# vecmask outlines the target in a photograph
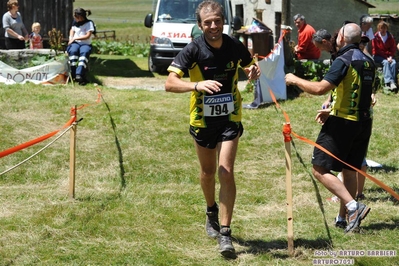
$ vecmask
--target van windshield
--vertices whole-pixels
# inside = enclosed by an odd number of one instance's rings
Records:
[[[196,15],[195,13],[198,6],[203,0],[160,0],[157,22],[186,23],[196,23]],[[225,7],[225,0],[215,0],[218,2],[224,7],[225,11],[225,18],[227,18],[226,8]]]

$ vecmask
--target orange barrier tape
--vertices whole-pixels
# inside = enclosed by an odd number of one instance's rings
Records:
[[[284,142],[290,142],[292,140],[291,133],[291,128],[289,123],[287,123],[283,125],[283,132],[284,138]]]
[[[55,135],[60,131],[68,127],[73,124],[76,120],[76,114],[78,109],[82,109],[88,106],[95,105],[93,104],[84,104],[76,108],[71,108],[70,114],[72,116],[70,120],[60,129],[39,137],[35,139],[29,141],[16,146],[0,152],[0,158],[7,156],[13,153],[31,146],[43,141]],[[100,102],[102,97],[100,89],[97,89],[98,93],[97,97],[96,104]]]
[[[288,30],[284,30],[283,29],[282,34],[279,38],[278,42],[277,43],[273,48],[273,50],[267,55],[266,56],[258,55],[259,60],[260,59],[263,59],[269,56],[269,55],[270,54],[276,49],[277,45],[281,42],[282,38],[284,38],[285,34],[289,31]]]
[[[47,134],[37,138],[21,144],[3,151],[1,152],[0,153],[0,158],[7,156],[13,153],[31,146],[43,141],[57,134],[61,129],[60,129]],[[61,128],[63,129],[71,125],[76,119],[75,115],[74,117],[73,117]]]
[[[270,94],[272,99],[276,105],[276,107],[280,109],[283,112],[286,122],[283,129],[284,139],[285,142],[287,142],[286,135],[290,132],[294,136],[300,140],[313,146],[316,147],[332,157],[336,159],[342,163],[348,166],[359,173],[366,177],[385,190],[398,200],[399,200],[399,195],[391,188],[379,180],[363,171],[356,168],[340,159],[323,147],[318,144],[291,131],[290,125],[289,118],[285,111],[281,108],[276,99],[271,89],[269,87]]]

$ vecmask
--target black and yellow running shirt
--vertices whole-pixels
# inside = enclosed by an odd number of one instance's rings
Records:
[[[333,62],[328,72],[323,79],[337,86],[332,92],[332,106],[330,115],[334,115],[346,119],[353,121],[359,121],[369,119],[371,115],[370,110],[372,100],[371,95],[374,87],[376,67],[372,59],[363,53],[355,43],[341,48],[338,52],[338,56]]]
[[[183,77],[184,71],[188,70],[191,82],[197,82],[205,80],[214,80],[219,82],[223,85],[220,92],[212,94],[208,94],[202,91],[198,92],[194,91],[191,93],[190,106],[190,125],[201,128],[205,128],[210,124],[226,121],[241,122],[241,117],[242,99],[238,87],[238,72],[239,66],[244,67],[251,65],[254,61],[246,47],[238,40],[227,35],[223,34],[223,43],[220,49],[216,49],[210,46],[205,40],[204,35],[200,36],[186,46],[176,57],[168,68],[168,72],[174,72]]]

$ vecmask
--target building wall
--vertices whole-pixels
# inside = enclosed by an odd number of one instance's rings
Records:
[[[31,30],[31,26],[33,22],[39,22],[41,25],[41,35],[46,38],[48,35],[48,31],[50,31],[54,28],[61,31],[64,37],[68,38],[73,19],[73,4],[74,0],[39,0],[35,1],[29,0],[18,0],[19,4],[19,12],[20,12],[25,26],[30,34]],[[2,17],[7,11],[7,1],[5,0],[0,5],[0,13]],[[1,26],[0,33],[0,48],[4,50],[4,30]]]
[[[292,19],[295,14],[300,13],[304,15],[308,23],[313,26],[317,30],[323,28],[332,33],[336,30],[340,28],[345,20],[349,20],[358,23],[361,15],[369,13],[368,6],[356,0],[346,0],[344,5],[342,0],[290,0],[289,26],[293,28],[290,38],[292,41],[296,42],[297,38],[297,29],[294,24]],[[282,0],[271,0],[269,5],[265,0],[232,0],[233,15],[235,15],[235,9],[236,5],[243,5],[244,9],[244,16],[243,21],[244,25],[250,25],[253,17],[257,16],[255,10],[262,10],[262,20],[267,26],[273,30],[274,42],[276,42],[280,33],[279,25],[276,25],[278,16],[276,16],[276,13],[282,13]],[[329,58],[328,54],[322,52],[322,58]]]

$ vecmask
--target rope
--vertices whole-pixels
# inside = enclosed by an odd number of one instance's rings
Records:
[[[283,129],[283,134],[286,142],[290,141],[289,139],[288,141],[288,136],[292,134],[293,135],[300,140],[313,146],[321,150],[332,157],[356,171],[366,177],[389,193],[395,198],[399,201],[399,195],[391,188],[385,184],[381,181],[365,172],[349,164],[337,157],[329,151],[323,147],[313,141],[310,140],[295,133],[295,132],[291,131],[290,124],[290,120],[288,114],[282,109],[278,103],[272,90],[269,87],[269,90],[271,97],[277,108],[281,110],[285,118],[286,122],[286,123]]]
[[[19,163],[5,171],[1,173],[0,172],[0,176],[1,176],[6,173],[12,170],[26,162],[47,148],[60,138],[71,128],[77,123],[75,121],[73,124],[68,127],[56,138],[41,149],[35,153],[33,154],[29,157]]]

